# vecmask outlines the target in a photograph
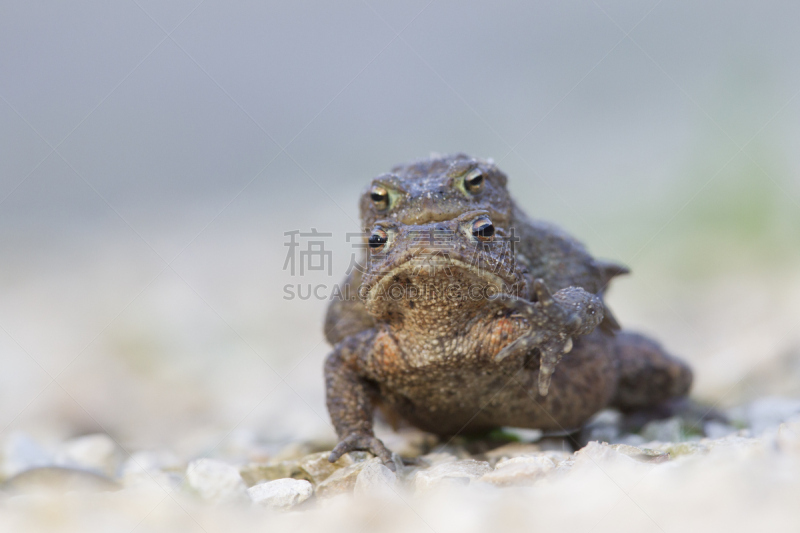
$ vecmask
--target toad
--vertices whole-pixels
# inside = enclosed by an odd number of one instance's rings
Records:
[[[340,441],[328,458],[333,462],[346,452],[366,449],[393,468],[390,450],[373,434],[373,410],[378,407],[390,416],[438,435],[479,434],[504,426],[566,431],[577,429],[596,412],[610,406],[625,412],[647,409],[688,394],[693,379],[690,368],[647,337],[623,330],[604,302],[604,293],[613,277],[629,272],[625,267],[593,258],[581,243],[551,224],[528,218],[508,194],[506,176],[490,161],[459,155],[431,158],[396,167],[374,179],[360,199],[361,220],[365,229],[365,255],[362,268],[353,269],[344,282],[359,298],[333,300],[326,315],[325,334],[333,349],[324,366],[327,406]]]

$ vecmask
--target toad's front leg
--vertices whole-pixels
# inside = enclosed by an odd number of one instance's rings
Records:
[[[366,379],[358,372],[359,362],[364,360],[372,348],[372,343],[375,336],[374,330],[368,330],[347,338],[335,346],[334,350],[327,358],[324,370],[326,386],[326,399],[328,410],[340,441],[329,455],[329,461],[334,462],[344,454],[356,450],[367,450],[381,459],[393,471],[395,467],[388,449],[373,433],[373,403],[374,385]]]
[[[533,302],[507,295],[499,295],[493,299],[497,304],[513,310],[516,315],[525,318],[530,328],[527,332],[505,347],[495,357],[495,361],[500,361],[512,355],[523,354],[535,347],[539,348],[541,355],[538,383],[538,392],[543,396],[547,395],[553,373],[562,356],[572,350],[572,336],[590,334],[603,318],[603,305],[600,298],[578,287],[570,287],[560,290],[553,296],[542,279],[538,279],[533,282],[537,301]]]

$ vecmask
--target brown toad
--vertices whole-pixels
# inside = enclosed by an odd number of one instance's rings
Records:
[[[344,283],[358,289],[359,300],[334,300],[327,312],[325,332],[334,349],[325,364],[327,406],[340,440],[330,456],[331,462],[351,450],[368,450],[391,465],[390,453],[372,431],[373,408],[378,406],[420,428],[439,435],[478,433],[502,426],[556,430],[575,429],[601,409],[610,406],[626,411],[648,408],[688,393],[693,377],[688,367],[643,336],[621,330],[601,298],[612,277],[628,272],[624,267],[592,259],[582,244],[552,225],[530,219],[515,205],[506,188],[506,177],[492,162],[461,155],[437,157],[397,167],[375,179],[360,200],[361,218],[369,237],[364,271],[354,270]]]

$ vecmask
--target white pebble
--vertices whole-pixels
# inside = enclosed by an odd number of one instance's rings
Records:
[[[115,441],[105,434],[91,434],[66,441],[61,446],[56,457],[56,465],[84,469],[115,478],[122,463],[123,453]]]
[[[266,482],[255,485],[247,490],[254,504],[271,509],[282,510],[288,509],[305,501],[313,494],[313,487],[309,481],[287,478],[275,480]]]
[[[383,499],[392,497],[396,493],[397,475],[382,463],[370,463],[363,468],[357,477],[354,491],[357,498],[376,498]]]
[[[427,470],[418,471],[414,479],[415,488],[417,492],[424,492],[438,486],[447,485],[468,485],[472,481],[478,479],[491,470],[491,468],[488,462],[472,460],[462,460],[444,463],[433,467]]]
[[[40,445],[26,433],[16,431],[11,433],[4,443],[2,451],[2,476],[7,478],[34,467],[48,466],[53,464],[53,457]]]
[[[206,500],[217,503],[224,503],[243,502],[248,500],[247,488],[237,468],[220,461],[204,458],[192,462],[188,465],[186,478],[190,487],[195,490],[200,497]]]

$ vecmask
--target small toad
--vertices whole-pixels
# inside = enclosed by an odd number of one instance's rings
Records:
[[[589,417],[607,406],[628,412],[650,408],[688,393],[693,379],[689,367],[646,337],[621,329],[602,298],[611,278],[629,272],[625,267],[593,258],[579,242],[553,225],[528,218],[511,198],[506,187],[507,178],[492,162],[459,154],[401,165],[374,179],[360,200],[361,220],[367,233],[364,269],[354,269],[344,282],[359,298],[332,301],[326,317],[325,335],[334,348],[324,364],[327,406],[340,441],[329,456],[332,462],[351,450],[368,450],[392,467],[391,453],[373,433],[373,412],[375,408],[437,435],[478,434],[503,426],[567,431],[579,428]]]

